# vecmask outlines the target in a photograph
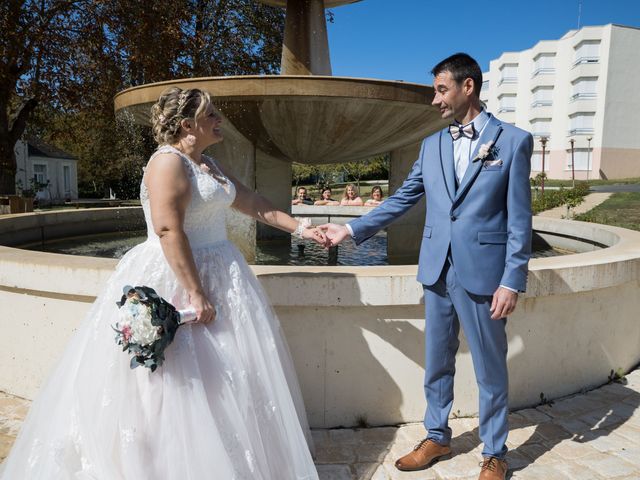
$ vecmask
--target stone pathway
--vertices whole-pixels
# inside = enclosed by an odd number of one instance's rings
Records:
[[[571,211],[572,216],[585,213],[599,205],[608,199],[614,193],[605,192],[588,193],[584,198],[584,202]],[[562,219],[567,217],[566,206],[562,206],[547,210],[539,213],[538,216]]]
[[[508,477],[514,480],[640,480],[640,369],[626,375],[627,384],[613,383],[592,391],[558,400],[552,404],[518,411],[510,415],[509,453],[507,458],[510,466]],[[461,418],[450,421],[454,437],[452,441],[453,458],[436,464],[428,470],[410,473],[398,472],[393,465],[395,459],[410,450],[425,433],[421,424],[412,424],[395,427],[313,430],[316,446],[316,462],[321,480],[477,480],[481,458],[481,446],[478,439],[477,418]],[[28,401],[0,393],[0,462],[7,456],[29,406]]]

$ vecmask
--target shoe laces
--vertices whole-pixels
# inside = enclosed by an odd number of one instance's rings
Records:
[[[496,471],[499,464],[499,460],[497,458],[493,457],[488,457],[478,464],[481,466],[481,470],[483,471],[488,470],[492,472]]]
[[[414,447],[414,451],[419,450],[423,448],[430,442],[432,442],[432,440],[428,438],[426,438],[422,440]]]

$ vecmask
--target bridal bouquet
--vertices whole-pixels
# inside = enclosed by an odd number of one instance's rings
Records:
[[[117,304],[120,308],[118,321],[112,327],[116,333],[115,340],[118,345],[122,345],[124,351],[133,355],[130,364],[131,369],[141,366],[149,367],[152,372],[164,362],[164,350],[171,344],[179,327],[196,319],[196,315],[194,310],[179,311],[172,305],[157,294],[154,289],[144,286],[125,286],[123,290],[124,294]]]

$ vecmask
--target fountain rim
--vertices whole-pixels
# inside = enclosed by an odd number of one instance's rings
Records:
[[[183,88],[204,88],[216,99],[248,99],[276,97],[299,97],[352,98],[379,101],[418,104],[430,107],[434,93],[433,86],[399,80],[387,80],[355,77],[292,75],[242,75],[238,76],[220,76],[185,78],[157,82],[131,87],[117,93],[114,97],[114,111],[117,112],[128,107],[154,103],[162,92],[173,85]],[[217,91],[212,91],[211,86],[215,84]]]
[[[555,270],[560,270],[600,265],[606,263],[621,263],[640,260],[640,232],[613,226],[569,220],[558,220],[534,215],[534,230],[550,234],[566,232],[567,228],[572,228],[575,235],[597,241],[608,246],[600,250],[553,257],[531,259],[528,270],[534,274]],[[298,266],[276,265],[251,265],[254,272],[260,275],[279,274],[337,274],[369,277],[384,276],[416,276],[417,264],[407,265],[364,266]],[[60,254],[21,249],[23,248],[0,245],[0,263],[28,263],[69,268],[88,268],[98,270],[113,269],[119,260],[76,255]],[[114,209],[95,208],[70,211],[65,210],[0,216],[0,227],[8,221],[7,227],[11,230],[11,223],[17,221],[28,225],[49,223],[48,216],[53,219],[62,215],[80,215],[95,212],[105,213]],[[143,207],[116,207],[120,210],[140,209]],[[0,268],[0,281],[3,276]]]

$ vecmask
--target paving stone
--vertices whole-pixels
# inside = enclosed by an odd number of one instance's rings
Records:
[[[473,454],[453,456],[451,459],[439,462],[431,467],[441,479],[459,479],[469,477],[474,475],[477,477],[480,471],[479,463],[480,459]]]
[[[554,468],[565,475],[572,480],[598,480],[603,478],[595,472],[590,468],[573,462],[562,462],[555,465],[554,464]]]
[[[357,480],[388,480],[389,478],[383,465],[379,463],[356,463],[351,470],[355,471],[354,478]]]
[[[363,444],[355,447],[356,462],[376,462],[380,463],[384,461],[391,448],[391,444]]]
[[[424,470],[413,472],[403,472],[398,470],[390,463],[384,463],[383,466],[388,477],[392,480],[441,480],[442,477],[437,477],[436,472],[431,468]]]
[[[396,427],[379,427],[375,428],[363,429],[359,431],[360,437],[360,441],[363,443],[372,443],[376,444],[385,443],[390,444],[394,441],[399,429]]]
[[[320,480],[353,480],[354,476],[352,475],[350,467],[347,465],[333,465],[329,464],[327,465],[318,465],[317,467],[318,475]]]
[[[427,433],[422,423],[416,423],[414,424],[410,424],[402,425],[398,430],[396,437],[396,441],[403,441],[411,443],[416,444],[422,439],[425,438]]]
[[[531,464],[524,469],[512,472],[511,477],[512,480],[568,480],[571,478],[557,468],[558,465],[547,465]],[[595,480],[591,477],[587,477],[583,480]]]
[[[510,429],[507,440],[507,445],[509,449],[514,449],[525,443],[536,443],[540,442],[545,439],[537,433],[537,426],[533,425],[525,427],[511,430]]]
[[[559,424],[551,422],[547,422],[538,425],[535,430],[536,438],[541,437],[548,441],[552,441],[559,442],[563,440],[571,438],[574,435],[568,431]]]
[[[533,408],[529,408],[521,410],[514,414],[514,418],[521,417],[526,421],[527,421],[529,425],[535,425],[549,421],[553,417],[537,409]]]
[[[635,467],[637,471],[639,478],[640,476],[640,446],[635,446],[629,447],[623,447],[617,451],[611,453],[623,459],[627,462]]]
[[[343,444],[352,445],[360,443],[360,438],[361,434],[357,431],[353,429],[330,429],[328,431],[329,443],[334,444]]]
[[[584,441],[586,443],[591,447],[603,453],[613,453],[622,450],[628,441],[614,432],[608,431],[607,432],[603,432],[590,438],[588,434],[585,436]]]
[[[333,445],[328,445],[316,449],[315,464],[341,464],[354,463],[355,457],[354,447],[350,445],[342,445],[337,444]]]
[[[616,434],[624,438],[627,445],[640,445],[640,428],[637,428],[627,423],[619,426],[614,430]]]
[[[15,440],[15,436],[11,435],[0,434],[0,462],[4,461],[4,460],[8,455]]]
[[[542,442],[550,448],[559,456],[566,459],[571,460],[588,456],[598,452],[592,447],[586,443],[579,442],[574,440],[564,440],[558,443],[550,442]]]
[[[604,478],[609,479],[627,475],[638,474],[638,472],[633,466],[618,456],[600,453],[597,453],[589,456],[577,459],[576,462],[594,471]]]

